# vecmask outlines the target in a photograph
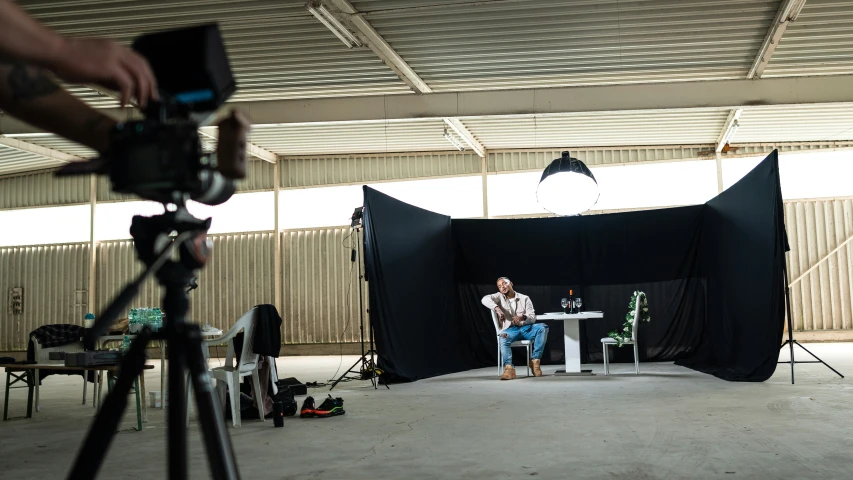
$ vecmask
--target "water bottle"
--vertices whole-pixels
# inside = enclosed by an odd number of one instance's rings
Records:
[[[140,314],[139,309],[131,309],[128,316],[128,333],[134,334],[138,333],[138,329],[137,325],[139,324],[140,320]]]
[[[84,317],[83,324],[84,328],[89,329],[93,327],[95,322],[96,317],[93,313],[89,312],[87,313],[86,313]]]

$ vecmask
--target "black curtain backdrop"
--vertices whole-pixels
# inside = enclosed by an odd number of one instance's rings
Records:
[[[454,275],[454,251],[450,217],[434,213],[405,203],[365,186],[364,191],[365,273],[369,286],[369,312],[371,325],[374,329],[379,367],[386,371],[386,381],[409,381],[469,369],[475,366],[460,322]]]
[[[633,290],[647,292],[652,322],[639,326],[640,361],[671,361],[733,381],[763,381],[774,372],[782,336],[784,289],[781,272],[787,245],[783,221],[777,157],[775,150],[745,178],[704,205],[624,213],[555,218],[499,220],[456,219],[419,209],[365,187],[365,224],[366,272],[370,279],[370,319],[376,333],[381,366],[392,380],[408,381],[473,368],[497,365],[497,342],[489,311],[479,303],[483,295],[496,292],[496,278],[507,275],[514,283],[516,290],[530,296],[538,313],[561,311],[560,300],[571,289],[584,300],[584,310],[603,310],[605,319],[581,322],[582,363],[599,362],[602,358],[600,338],[623,324]],[[542,363],[563,363],[562,322],[547,322],[551,330]],[[615,349],[614,361],[633,361],[632,348]]]
[[[703,268],[709,299],[702,340],[695,351],[681,359],[677,363],[729,380],[742,381],[764,381],[772,375],[777,365],[785,315],[785,297],[783,269],[789,247],[784,224],[784,214],[778,167],[778,153],[775,149],[769,156],[736,184],[706,203],[702,238]]]

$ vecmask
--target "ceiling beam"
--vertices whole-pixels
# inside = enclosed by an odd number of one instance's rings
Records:
[[[789,77],[754,80],[730,80],[624,85],[616,85],[437,93],[418,95],[393,95],[242,102],[233,105],[249,116],[255,125],[273,124],[415,119],[475,116],[500,116],[594,112],[716,108],[733,109],[745,106],[756,108],[763,106],[853,102],[853,75]]]
[[[720,134],[716,142],[715,152],[722,152],[725,146],[730,143],[738,126],[738,120],[743,111],[743,108],[738,108],[730,111],[730,112],[724,124]]]
[[[246,144],[246,151],[248,154],[270,163],[275,164],[278,160],[278,155],[252,143],[247,141]],[[199,133],[204,136],[214,140],[218,140],[218,129],[199,129]]]
[[[356,29],[361,40],[408,85],[417,93],[432,93],[433,91],[424,81],[376,30],[348,0],[328,0],[337,12],[343,14]]]
[[[4,135],[0,135],[0,144],[13,149],[42,156],[51,159],[66,163],[76,161],[81,161],[85,160],[84,158],[28,142],[15,138],[8,137]]]
[[[747,75],[747,79],[760,78],[768,64],[778,45],[789,23],[796,20],[807,0],[783,0],[759,50]]]
[[[444,118],[444,123],[454,130],[458,136],[464,140],[468,145],[479,157],[484,158],[486,157],[486,149],[474,136],[460,120],[455,118]]]
[[[322,122],[389,121],[431,118],[438,119],[474,116],[512,116],[601,112],[650,111],[694,109],[734,109],[743,107],[758,109],[767,106],[839,103],[853,103],[853,75],[827,75],[808,77],[788,77],[753,80],[730,80],[568,87],[436,93],[417,95],[392,95],[236,102],[226,105],[238,109],[252,119],[253,125],[288,124],[306,124]],[[41,132],[11,117],[0,115],[0,130],[7,134]],[[101,109],[115,119],[123,109]]]

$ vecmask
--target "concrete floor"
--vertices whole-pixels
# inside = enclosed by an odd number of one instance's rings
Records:
[[[292,479],[573,478],[680,479],[704,478],[797,479],[853,479],[853,381],[839,378],[821,365],[797,365],[797,385],[790,385],[790,370],[781,365],[772,379],[762,383],[730,383],[670,364],[641,364],[642,375],[633,376],[631,364],[617,364],[612,369],[621,375],[572,378],[550,376],[499,382],[494,367],[374,390],[368,381],[342,384],[331,393],[344,398],[347,415],[325,419],[286,418],[284,429],[273,428],[272,422],[246,421],[239,430],[229,427],[243,479]],[[92,417],[93,408],[80,405],[81,378],[56,376],[46,379],[42,389],[42,411],[32,419],[18,419],[0,423],[0,479],[64,478]],[[131,430],[132,414],[125,417],[98,478],[145,479],[166,478],[164,411],[150,409],[150,420],[142,433]],[[279,372],[306,381],[325,381],[341,363],[341,357],[291,357],[279,359]],[[806,346],[844,374],[853,375],[853,344],[810,344]],[[193,425],[190,438],[191,478],[209,478],[198,427]],[[24,415],[24,389],[11,393],[11,414]],[[145,376],[150,390],[159,385],[159,364]],[[309,391],[320,402],[327,392],[326,388]],[[347,368],[357,357],[345,356],[341,368]]]

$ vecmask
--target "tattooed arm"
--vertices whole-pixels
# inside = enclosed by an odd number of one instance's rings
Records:
[[[108,39],[65,38],[45,27],[29,16],[9,0],[0,0],[0,57],[46,68],[64,80],[73,83],[93,83],[120,92],[122,105],[129,103],[131,96],[135,97],[140,106],[145,106],[148,99],[158,99],[156,80],[146,60],[138,54]]]
[[[61,88],[41,69],[17,63],[4,62],[0,59],[0,109],[11,115],[35,126],[82,144],[103,153],[108,145],[110,132],[117,121],[90,107]]]

